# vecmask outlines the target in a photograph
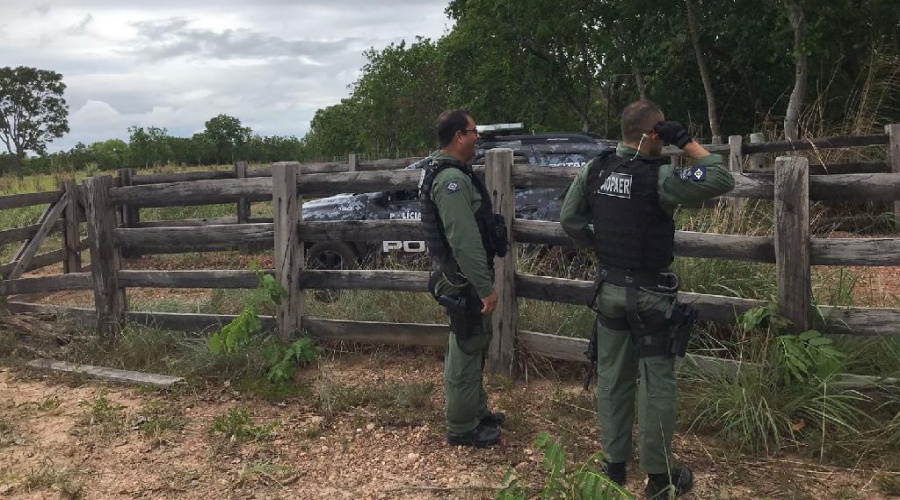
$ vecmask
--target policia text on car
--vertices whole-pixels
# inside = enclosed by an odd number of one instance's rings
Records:
[[[448,430],[447,439],[450,445],[487,446],[499,443],[504,414],[489,411],[483,384],[483,369],[491,337],[491,314],[497,305],[497,295],[493,286],[493,258],[505,256],[508,247],[506,224],[502,217],[493,214],[489,195],[482,181],[474,173],[469,163],[474,157],[478,133],[472,115],[464,109],[443,112],[437,120],[436,131],[442,149],[434,153],[423,170],[419,188],[422,219],[426,232],[426,245],[432,257],[432,271],[428,288],[439,303],[447,308],[451,332],[445,361],[444,376]]]
[[[719,155],[714,155],[692,140],[683,126],[675,122],[666,122],[662,111],[650,101],[638,101],[626,107],[622,115],[622,141],[613,152],[603,153],[581,169],[566,195],[561,212],[561,226],[579,247],[592,247],[598,260],[597,290],[590,305],[598,314],[589,354],[597,360],[598,404],[603,448],[610,460],[605,464],[609,477],[621,485],[626,481],[626,463],[632,459],[632,436],[637,380],[639,375],[638,403],[640,468],[648,474],[647,498],[663,498],[670,492],[680,493],[690,489],[694,478],[688,467],[672,467],[670,454],[677,409],[675,372],[675,356],[684,356],[695,311],[675,301],[679,279],[669,268],[674,259],[674,209],[681,204],[694,203],[724,194],[733,188],[734,181]],[[692,167],[676,168],[660,155],[664,142],[679,146],[693,161]]]

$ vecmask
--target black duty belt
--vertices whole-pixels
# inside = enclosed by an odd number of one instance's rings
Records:
[[[677,275],[673,272],[667,269],[661,270],[651,270],[645,269],[631,270],[608,267],[604,267],[599,270],[598,282],[606,282],[617,286],[626,287],[649,288],[662,292],[674,292],[678,290],[679,286],[679,281]]]
[[[626,288],[626,313],[628,324],[635,329],[643,329],[645,325],[643,320],[638,313],[637,294],[637,288],[644,288],[663,293],[677,293],[679,286],[679,280],[675,273],[667,269],[660,270],[654,269],[641,269],[633,270],[608,267],[602,267],[599,271],[597,280],[595,284],[595,293],[591,303],[595,301],[601,289],[603,282]]]

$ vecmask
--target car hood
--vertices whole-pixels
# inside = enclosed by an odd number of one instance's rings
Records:
[[[302,221],[328,221],[351,220],[360,220],[365,219],[366,208],[370,194],[340,194],[303,203],[302,210]]]

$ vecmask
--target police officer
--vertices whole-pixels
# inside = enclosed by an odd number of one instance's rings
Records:
[[[621,485],[626,481],[626,463],[631,460],[636,381],[640,377],[638,392],[639,448],[640,468],[648,474],[647,498],[667,498],[672,489],[677,495],[691,489],[694,477],[687,467],[671,466],[670,453],[677,409],[674,353],[671,342],[672,311],[685,311],[684,306],[676,307],[677,278],[668,268],[673,261],[674,231],[673,211],[678,205],[694,203],[724,194],[735,184],[720,155],[711,154],[694,140],[680,123],[667,121],[658,105],[642,99],[627,106],[622,113],[622,141],[613,152],[603,153],[582,168],[568,190],[561,212],[561,226],[579,247],[593,247],[598,261],[598,285],[592,308],[597,312],[598,408],[603,448],[608,457],[606,468],[609,478]],[[664,142],[680,147],[693,161],[692,167],[676,168],[660,156]]]
[[[493,283],[493,258],[505,254],[504,243],[495,241],[491,234],[496,234],[489,196],[481,179],[475,176],[469,162],[474,159],[476,142],[479,136],[471,112],[464,110],[444,111],[437,120],[436,130],[441,149],[433,154],[424,169],[420,187],[420,199],[427,246],[432,256],[433,266],[429,287],[438,302],[448,308],[451,331],[444,369],[444,381],[448,429],[447,440],[450,445],[483,447],[498,444],[501,438],[500,427],[506,417],[503,413],[492,413],[488,408],[482,377],[484,364],[491,339],[491,314],[496,307],[498,299]]]

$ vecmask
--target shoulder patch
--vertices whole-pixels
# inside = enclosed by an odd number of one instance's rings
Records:
[[[695,182],[702,182],[706,180],[706,167],[700,166],[702,167],[682,168],[676,170],[676,174],[680,179],[685,181],[689,180]]]
[[[455,180],[452,180],[447,183],[446,188],[449,193],[454,193],[458,191],[459,191],[460,187],[459,182]]]

